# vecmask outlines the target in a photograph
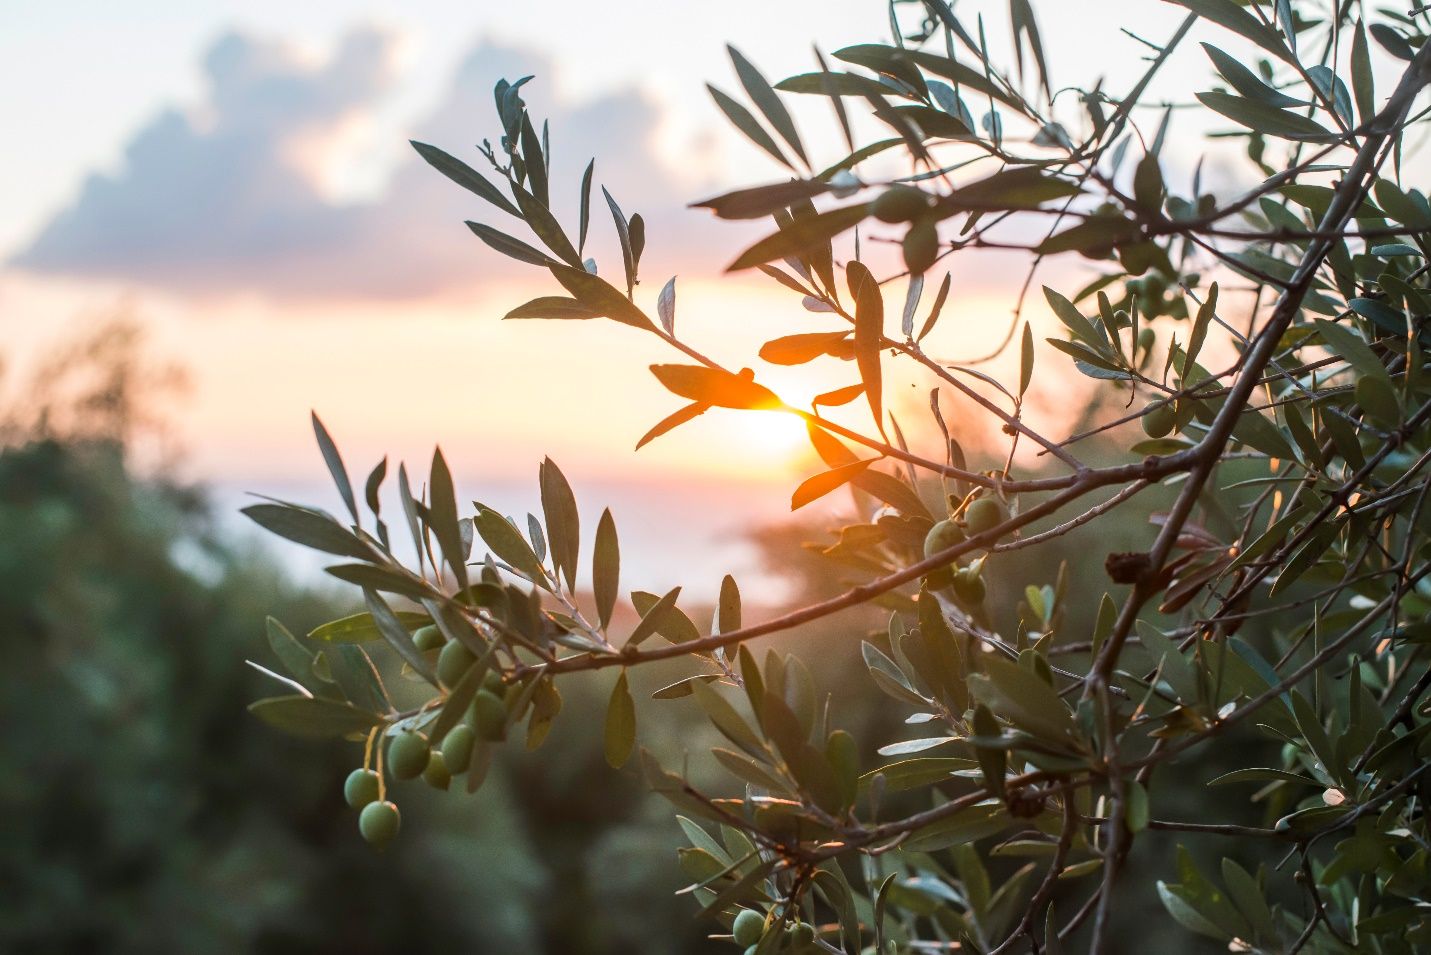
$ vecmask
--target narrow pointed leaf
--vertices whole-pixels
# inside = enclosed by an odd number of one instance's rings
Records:
[[[779,162],[792,169],[796,168],[790,163],[774,140],[745,107],[725,93],[712,85],[707,84],[707,88],[718,107],[735,127],[756,145]]]
[[[796,219],[779,230],[749,247],[726,270],[737,271],[787,257],[798,257],[863,221],[869,213],[869,203],[859,203]]]
[[[467,164],[436,147],[415,141],[409,142],[423,159],[454,182],[515,217],[520,217],[520,212],[493,184]]]
[[[650,331],[656,328],[641,310],[622,293],[603,279],[582,269],[553,263],[549,265],[553,274],[569,293],[596,314],[641,329]]]
[[[606,762],[613,768],[620,768],[627,762],[634,748],[636,724],[634,701],[629,689],[626,671],[623,667],[613,689],[608,705],[605,724],[604,751]]]
[[[792,494],[791,509],[796,510],[818,499],[848,483],[873,463],[875,459],[867,459],[840,466],[812,477],[801,483]]]
[[[808,161],[793,120],[778,95],[765,78],[751,62],[732,46],[726,46],[743,87],[770,124],[801,160],[808,165]]]
[[[545,458],[539,472],[540,493],[545,524],[554,563],[567,582],[568,590],[574,593],[579,557],[579,514],[574,494],[564,475],[550,458]]]
[[[882,389],[882,374],[880,348],[884,325],[884,305],[879,285],[868,269],[860,261],[847,264],[846,275],[851,294],[855,302],[855,329],[854,338],[855,358],[876,427],[883,433]]]
[[[597,608],[599,622],[603,630],[609,625],[618,593],[620,562],[619,545],[615,524],[609,509],[605,509],[598,523],[593,558],[593,593]]]
[[[683,398],[717,407],[752,410],[776,410],[784,406],[773,392],[742,374],[733,374],[722,369],[696,365],[668,365],[651,365],[651,371],[666,389]]]

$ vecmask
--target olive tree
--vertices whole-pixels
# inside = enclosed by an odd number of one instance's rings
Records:
[[[799,418],[825,467],[793,490],[794,508],[847,488],[861,509],[828,552],[847,592],[764,620],[745,617],[736,580],[725,577],[709,628],[679,607],[680,593],[623,592],[617,528],[608,510],[596,518],[593,553],[583,554],[578,496],[550,458],[539,466],[541,513],[517,521],[486,505],[461,503],[440,450],[421,479],[397,468],[398,515],[379,511],[386,460],[355,490],[337,448],[315,417],[317,439],[347,514],[273,501],[246,509],[267,530],[338,558],[329,573],[361,590],[367,609],[296,638],[271,621],[271,647],[292,674],[289,693],[252,704],[259,718],[295,733],[364,743],[346,793],[364,837],[379,846],[398,835],[397,782],[416,778],[475,790],[502,745],[541,746],[562,706],[561,686],[597,670],[618,670],[605,720],[605,758],[617,768],[633,757],[642,712],[632,695],[627,672],[660,660],[683,659],[689,671],[655,698],[690,697],[729,744],[705,753],[730,779],[716,791],[640,750],[648,784],[677,807],[689,845],[678,850],[699,915],[746,953],[841,952],[1104,950],[1121,875],[1151,830],[1225,839],[1266,862],[1202,872],[1185,853],[1156,886],[1170,922],[1238,951],[1409,952],[1431,946],[1428,703],[1431,378],[1425,368],[1431,204],[1399,174],[1431,75],[1428,9],[1375,12],[1352,0],[1175,0],[1185,16],[1168,37],[1151,40],[1142,78],[1126,91],[1056,87],[1029,0],[1009,0],[1012,69],[990,53],[982,21],[961,20],[944,0],[890,4],[891,40],[815,54],[814,70],[774,82],[732,48],[742,98],[710,89],[725,117],[790,175],[696,203],[723,219],[773,219],[773,230],[732,262],[788,289],[828,330],[774,336],[758,353],[767,364],[848,366],[851,383],[796,407],[749,369],[717,363],[677,325],[674,279],[653,295],[639,281],[646,225],[602,190],[622,255],[612,264],[586,259],[595,166],[576,184],[551,181],[549,129],[525,108],[522,79],[495,87],[497,125],[470,164],[434,145],[413,144],[434,169],[486,202],[499,225],[466,222],[481,243],[549,280],[551,293],[513,308],[508,319],[608,320],[669,345],[673,359],[649,370],[683,404],[652,427],[642,444],[716,409]],[[861,645],[871,685],[906,709],[915,738],[855,740],[800,660],[773,647],[758,657],[748,643],[867,604],[887,610],[889,627]],[[923,345],[951,296],[951,258],[991,248],[1027,259],[1002,375],[943,361]],[[1007,607],[990,607],[986,579],[1142,495],[1158,502],[1140,550],[1103,554],[1106,592],[1071,592],[1066,571]],[[1245,147],[1245,192],[1217,195],[1167,159],[1170,133],[1190,113]],[[1159,777],[1192,779],[1226,740],[1270,740],[1215,780],[1196,818],[1168,818],[1155,797]],[[1096,381],[1095,421],[1075,434],[1045,434],[1025,419],[1026,398],[1082,375]],[[1154,77],[1201,19],[1211,89],[1168,103],[1144,103]],[[789,109],[798,96],[829,105],[837,162],[814,162]],[[887,395],[892,369],[929,380],[928,423],[902,430]],[[1060,324],[1044,348],[1024,314],[1025,294],[1049,268],[1082,284],[1041,293]],[[425,688],[420,706],[395,707],[372,662],[386,653]],[[962,417],[987,416],[994,441],[964,448],[942,409],[957,406]],[[576,222],[559,222],[549,197],[561,185],[580,197]],[[1227,821],[1228,800],[1260,803],[1263,826]],[[1030,859],[992,884],[990,857]],[[861,143],[855,125],[884,133]]]

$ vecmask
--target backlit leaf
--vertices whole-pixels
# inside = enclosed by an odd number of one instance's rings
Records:
[[[754,410],[776,410],[784,406],[774,393],[743,374],[733,374],[722,369],[696,365],[667,365],[651,365],[651,371],[666,389],[680,397],[717,407]]]
[[[849,331],[834,332],[804,333],[787,336],[766,342],[759,351],[759,356],[765,361],[779,365],[800,365],[826,354],[836,353],[842,344],[848,341]]]
[[[822,497],[848,483],[872,463],[875,459],[867,459],[840,466],[807,479],[798,486],[792,496],[791,509],[795,510]]]
[[[881,343],[884,327],[884,308],[882,294],[877,280],[861,262],[847,263],[846,276],[850,291],[855,303],[855,330],[854,337],[855,357],[876,427],[883,433]]]

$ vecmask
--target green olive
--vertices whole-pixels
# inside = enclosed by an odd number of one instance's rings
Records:
[[[484,673],[483,680],[483,688],[487,689],[496,695],[500,696],[505,693],[505,688],[501,674],[498,670],[489,669]]]
[[[986,595],[986,586],[981,576],[971,568],[963,568],[955,574],[953,584],[954,592],[960,603],[968,607],[976,607],[982,604]]]
[[[438,657],[436,669],[437,676],[442,683],[450,688],[456,685],[467,671],[475,662],[476,658],[467,648],[454,640],[443,647]]]
[[[424,652],[441,648],[446,642],[441,630],[435,625],[429,625],[420,628],[412,634],[414,643],[419,650]]]
[[[442,752],[438,750],[432,750],[422,776],[426,783],[436,789],[446,790],[450,787],[451,775],[446,765]]]
[[[806,922],[788,925],[786,931],[787,940],[791,950],[796,953],[803,952],[814,944],[816,934],[814,928]]]
[[[903,239],[902,246],[904,261],[909,272],[913,275],[922,274],[934,264],[939,252],[939,236],[934,223],[927,219],[919,219],[912,224]]]
[[[1156,438],[1163,437],[1172,431],[1176,423],[1176,413],[1172,403],[1164,402],[1160,404],[1150,403],[1145,409],[1141,419],[1141,424],[1144,431],[1149,437]]]
[[[481,738],[488,740],[501,740],[505,737],[507,710],[502,698],[488,690],[482,689],[474,696],[472,707],[476,731]]]
[[[1156,334],[1152,328],[1146,327],[1140,330],[1137,341],[1138,348],[1146,351],[1152,348],[1156,341]]]
[[[421,734],[405,730],[394,737],[388,748],[388,767],[393,777],[402,780],[414,779],[422,774],[428,763],[430,752],[427,740]]]
[[[924,556],[928,558],[957,545],[964,542],[967,538],[963,530],[955,521],[946,519],[935,524],[926,536],[924,544]]]
[[[875,199],[871,206],[871,212],[874,217],[886,223],[910,222],[928,209],[928,196],[916,187],[900,184],[892,186]]]
[[[971,536],[986,533],[1002,523],[1006,518],[1006,513],[1000,502],[993,498],[985,497],[973,501],[966,509],[964,515],[965,526]]]
[[[473,729],[465,724],[458,724],[447,733],[441,744],[441,754],[446,768],[452,775],[459,775],[465,772],[470,764],[475,737]]]
[[[756,945],[764,933],[765,919],[763,915],[753,909],[742,909],[733,920],[732,933],[736,944],[744,946]]]
[[[359,828],[362,839],[379,848],[383,847],[393,840],[399,832],[401,819],[398,808],[390,801],[372,802],[364,807],[359,817]]]
[[[372,770],[359,768],[352,771],[344,782],[344,799],[351,808],[360,809],[379,799],[380,782],[378,774]]]

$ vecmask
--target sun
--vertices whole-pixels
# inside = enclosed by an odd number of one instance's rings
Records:
[[[784,413],[747,411],[708,415],[707,430],[701,445],[701,469],[708,472],[760,479],[783,479],[800,472],[812,450],[804,425],[798,417]]]
[[[738,441],[743,445],[752,465],[787,470],[791,468],[811,450],[805,426],[800,419],[790,414],[767,412],[745,414],[738,423]]]

